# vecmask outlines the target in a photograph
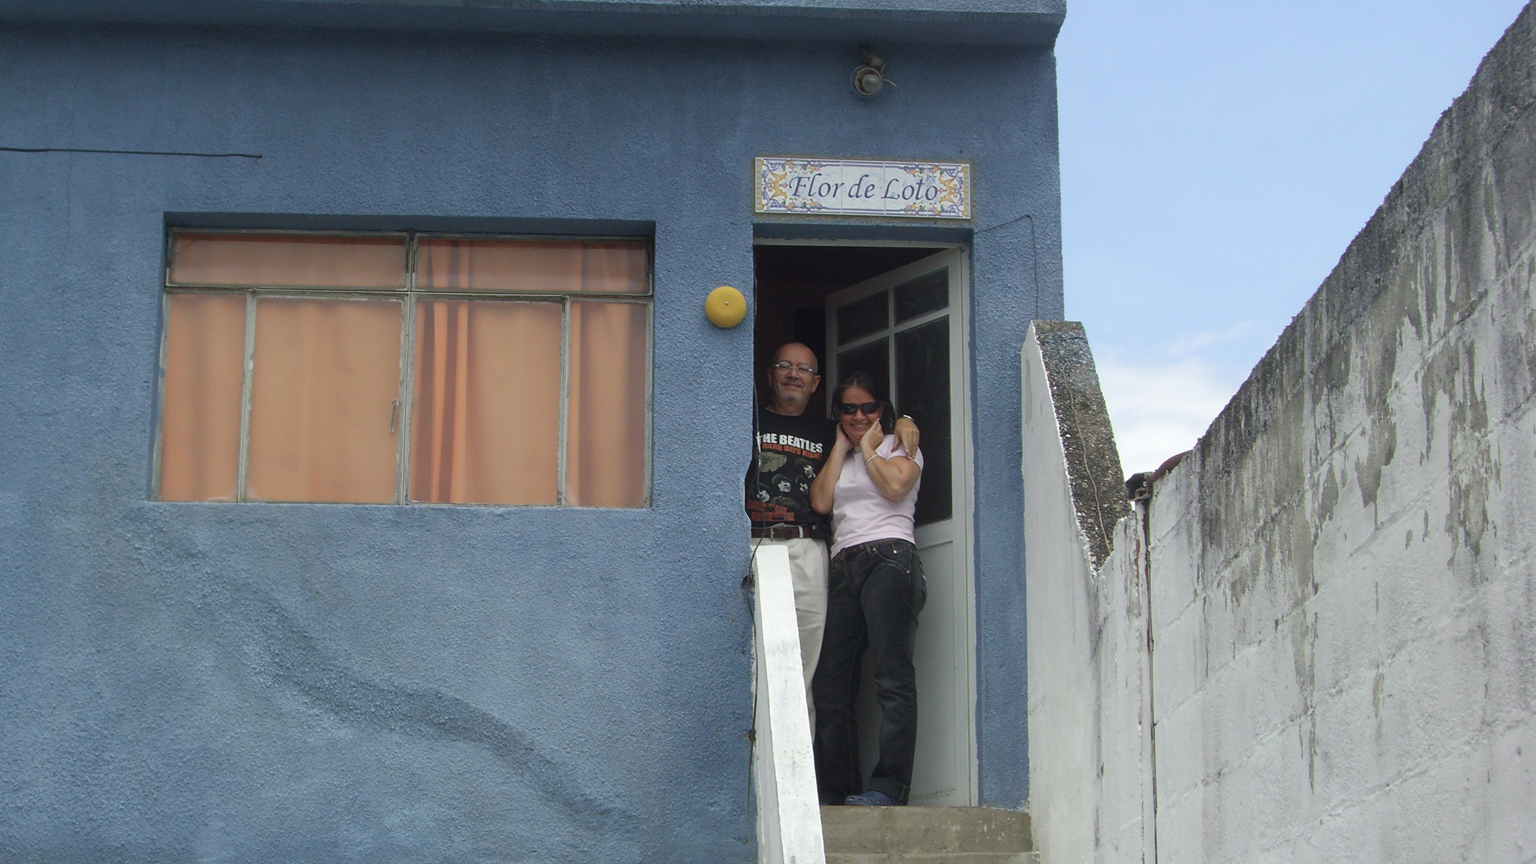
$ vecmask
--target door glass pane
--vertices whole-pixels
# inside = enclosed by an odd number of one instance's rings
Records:
[[[566,495],[568,504],[587,507],[641,507],[645,505],[646,411],[648,400],[646,373],[648,362],[648,307],[638,303],[572,302],[570,345]]]
[[[615,293],[642,294],[648,292],[648,249],[644,243],[625,241],[555,241],[484,239],[425,238],[418,241],[417,268],[417,287],[425,291],[490,291],[552,294],[559,293]]]
[[[313,235],[217,234],[177,233],[172,240],[169,281],[174,284],[287,287],[404,289],[406,268],[405,237],[346,237]]]
[[[894,290],[895,317],[898,324],[927,313],[946,308],[948,301],[948,272],[946,268],[922,276],[897,286]]]
[[[837,373],[839,380],[829,387],[829,391],[855,371],[861,371],[873,377],[888,394],[891,392],[888,347],[888,338],[881,338],[866,345],[839,354]]]
[[[864,336],[881,331],[889,326],[889,298],[887,290],[880,292],[837,309],[837,339],[839,345],[846,344]]]
[[[257,301],[246,496],[248,500],[323,502],[388,503],[396,498],[396,437],[390,424],[399,389],[402,304],[396,301],[310,300],[275,298]]]
[[[168,300],[161,434],[160,499],[168,501],[234,501],[236,496],[244,354],[246,296],[242,294],[171,294]]]
[[[925,462],[915,515],[915,525],[923,525],[952,518],[952,478],[949,346],[949,321],[945,317],[899,333],[895,336],[897,389],[900,399],[897,410],[912,416],[921,433],[920,447]]]
[[[416,305],[410,499],[421,502],[496,504],[556,504],[562,306],[558,303],[434,300]]]

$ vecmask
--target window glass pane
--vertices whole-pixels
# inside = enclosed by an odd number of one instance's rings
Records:
[[[226,234],[180,233],[173,235],[169,279],[172,284],[394,289],[405,288],[405,239],[401,237],[346,237],[301,235]]]
[[[258,300],[247,474],[247,500],[382,503],[395,500],[396,437],[391,428],[393,401],[398,398],[402,304],[396,301],[310,300],[275,298]]]
[[[841,307],[837,309],[837,341],[839,345],[846,344],[859,338],[882,330],[889,326],[888,292],[882,290],[874,295]]]
[[[422,502],[501,504],[557,504],[557,483],[561,334],[561,305],[556,303],[439,300],[417,303],[410,498]]]
[[[647,246],[638,243],[604,242],[604,243],[583,243],[583,273],[580,291],[584,293],[626,293],[643,294],[649,292],[649,259]]]
[[[920,447],[925,461],[921,486],[916,504],[915,525],[922,525],[952,518],[952,478],[949,345],[949,322],[947,316],[899,333],[895,337],[898,410],[912,416],[921,433]]]
[[[170,501],[235,501],[236,494],[240,425],[246,295],[170,294],[168,299],[161,427],[160,499]]]
[[[636,303],[577,302],[572,304],[570,351],[567,486],[567,502],[580,507],[642,507],[645,503],[648,306]]]
[[[880,338],[872,343],[838,354],[837,380],[828,387],[829,394],[853,372],[862,371],[875,379],[887,394],[891,394],[888,348],[888,338]]]
[[[647,247],[641,243],[617,241],[601,242],[425,238],[418,241],[417,266],[417,287],[423,290],[446,291],[486,291],[555,294],[560,293],[625,293],[642,294],[648,291]]]
[[[897,324],[927,313],[945,308],[948,302],[948,272],[947,267],[897,286],[894,290],[895,315]]]

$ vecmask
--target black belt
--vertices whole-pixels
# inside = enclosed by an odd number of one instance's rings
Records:
[[[846,559],[874,549],[883,544],[888,544],[907,541],[895,538],[888,538],[851,545],[842,549],[833,558]]]
[[[752,526],[750,535],[755,539],[770,539],[781,540],[807,538],[816,538],[815,526],[779,524],[770,526]]]

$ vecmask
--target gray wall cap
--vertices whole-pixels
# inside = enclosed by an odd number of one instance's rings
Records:
[[[1066,0],[477,0],[175,0],[0,0],[0,21],[103,24],[134,23],[582,35],[797,41],[858,41],[877,45],[926,43],[1052,46],[1066,12]]]
[[[1119,520],[1131,514],[1116,442],[1085,331],[1081,322],[1034,320],[1027,338],[1034,338],[1039,345],[1063,447],[1070,488],[1079,526],[1087,541],[1094,569],[1101,568],[1113,549],[1114,529]]]

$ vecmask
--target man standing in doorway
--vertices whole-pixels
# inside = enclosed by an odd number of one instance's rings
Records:
[[[748,470],[746,511],[750,519],[754,548],[769,544],[783,546],[788,552],[795,600],[807,702],[814,731],[814,708],[810,687],[820,653],[826,612],[830,517],[813,511],[808,493],[838,433],[836,422],[809,406],[821,382],[816,354],[806,345],[794,341],[779,348],[766,372],[770,401],[758,410],[754,465]],[[894,431],[908,452],[917,452],[918,430],[909,417],[899,418]]]

